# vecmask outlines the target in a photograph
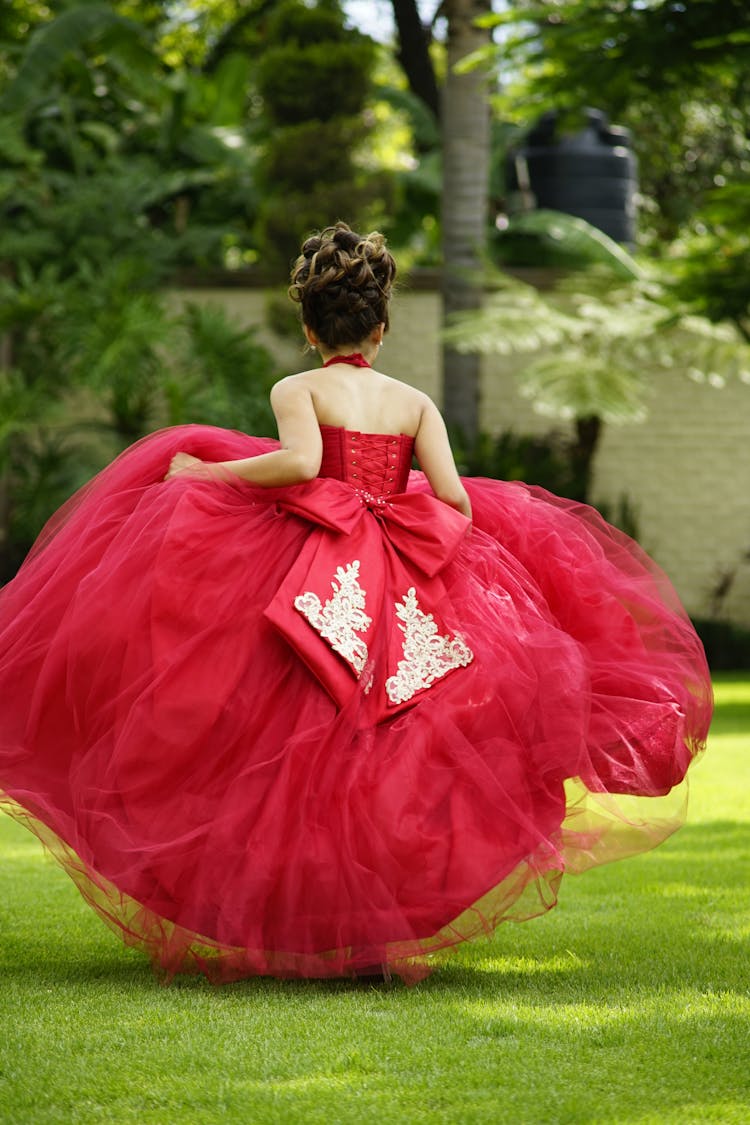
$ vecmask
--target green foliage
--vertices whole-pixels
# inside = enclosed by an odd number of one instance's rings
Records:
[[[437,119],[424,102],[403,85],[404,80],[392,57],[381,52],[375,77],[374,112],[377,121],[370,148],[370,159],[381,158],[390,172],[390,191],[377,224],[397,249],[400,266],[406,270],[413,265],[439,265],[442,255],[440,223],[442,184],[442,162],[440,132]]]
[[[63,10],[56,18],[39,26],[31,35],[16,73],[0,97],[0,110],[10,114],[26,111],[43,98],[46,91],[55,80],[71,55],[76,55],[85,48],[95,46],[100,50],[121,48],[130,66],[137,68],[143,80],[153,84],[153,69],[148,48],[144,43],[141,29],[135,22],[124,19],[108,4],[82,3]]]
[[[590,105],[604,110],[613,121],[630,129],[639,162],[642,199],[639,214],[639,242],[658,255],[662,242],[674,240],[719,183],[736,175],[746,158],[746,142],[750,121],[745,85],[750,52],[745,0],[702,0],[680,4],[669,0],[520,0],[484,22],[503,26],[502,47],[497,49],[496,60],[506,83],[496,105],[502,116],[526,126],[549,108],[574,116]]]
[[[451,434],[451,441],[459,470],[463,476],[479,476],[509,481],[520,481],[543,488],[557,495],[592,504],[589,494],[590,482],[589,466],[585,458],[581,459],[578,441],[569,433],[554,429],[542,434],[517,434],[509,429],[496,435],[480,432],[470,446],[465,445],[460,434]],[[594,505],[608,522],[635,539],[639,539],[639,522],[636,507],[629,497],[623,493],[616,502],[596,500]]]
[[[240,328],[231,322],[220,306],[188,304],[174,325],[183,334],[179,362],[171,365],[164,386],[168,424],[196,421],[237,429],[258,435],[276,436],[275,422],[268,395],[277,374],[270,354],[257,340],[254,329]]]
[[[258,70],[258,83],[271,124],[281,126],[351,117],[360,113],[369,90],[369,74],[374,54],[370,41],[347,45],[341,58],[329,43],[316,43],[302,47],[287,42],[264,51]]]
[[[726,323],[715,324],[676,302],[668,280],[642,268],[637,261],[583,221],[550,212],[537,212],[520,221],[533,229],[546,229],[559,240],[571,239],[573,253],[580,254],[581,245],[591,246],[599,265],[560,276],[552,289],[545,292],[507,275],[491,272],[488,281],[492,289],[481,310],[458,314],[445,331],[445,338],[459,351],[507,355],[518,353],[534,357],[518,369],[519,389],[539,413],[560,419],[583,419],[594,415],[606,422],[640,421],[646,414],[649,382],[661,370],[682,369],[692,379],[720,386],[729,378],[749,379],[750,351],[734,327]]]
[[[11,578],[22,561],[40,529],[52,513],[86,478],[86,461],[82,445],[65,425],[57,429],[38,422],[39,415],[31,416],[27,413],[24,418],[24,426],[13,435],[12,440],[3,439],[0,457],[0,487],[2,491],[2,538],[0,542],[0,583]],[[15,395],[15,405],[23,401],[21,391]]]
[[[236,52],[251,60],[257,55],[262,39],[264,27],[278,0],[196,0],[188,6],[177,7],[169,0],[119,0],[118,7],[124,14],[131,14],[154,30],[158,53],[170,67],[180,70],[199,70],[206,74],[213,74],[228,54]]]
[[[429,153],[440,148],[440,135],[438,121],[425,103],[408,89],[394,84],[390,81],[379,83],[377,89],[378,98],[386,102],[407,119],[412,133],[414,145],[418,152]]]
[[[732,69],[750,61],[750,42],[744,0],[699,0],[691,4],[662,0],[517,0],[512,10],[483,18],[483,25],[517,28],[513,45],[522,43],[532,57],[548,59],[547,82],[541,81],[543,91],[555,90],[560,66],[575,60],[577,65],[572,78],[580,89],[615,87],[625,99],[633,89],[658,95],[664,88],[681,90],[716,76],[724,79]],[[569,104],[582,105],[575,90]]]
[[[0,131],[0,149],[15,171],[0,176],[0,199],[13,209],[14,225],[26,221],[30,195],[46,204],[59,197],[88,190],[94,198],[89,212],[91,224],[107,222],[102,202],[130,181],[132,221],[150,229],[158,255],[159,236],[174,243],[173,261],[222,265],[226,246],[248,248],[257,195],[253,180],[256,157],[247,114],[250,97],[250,60],[229,50],[210,72],[170,70],[157,53],[157,31],[119,12],[117,6],[78,2],[67,5],[52,19],[42,20],[24,44],[0,43],[15,64],[0,100],[7,113]],[[50,224],[29,213],[29,226],[44,229]]]
[[[138,286],[137,260],[120,257],[92,278],[81,273],[63,281],[51,268],[38,277],[26,268],[14,284],[5,281],[2,307],[11,326],[14,367],[0,367],[0,581],[11,577],[47,517],[76,488],[126,445],[157,426],[187,422],[211,423],[269,435],[275,431],[267,396],[275,374],[269,353],[256,341],[253,331],[239,328],[219,309],[190,307],[180,314],[172,313],[156,290]]]
[[[627,280],[643,276],[643,270],[628,252],[601,231],[582,219],[559,212],[538,209],[513,215],[509,220],[506,228],[495,233],[490,250],[494,260],[502,266],[541,266],[568,269],[579,269],[598,265],[605,266],[613,275]]]
[[[470,447],[463,447],[459,439],[452,440],[459,471],[466,476],[480,476],[509,481],[521,481],[540,486],[558,495],[569,497],[578,494],[581,485],[575,478],[575,471],[571,456],[571,443],[569,435],[553,430],[543,435],[516,434],[511,430],[506,430],[497,435],[480,433]]]
[[[309,46],[323,46],[330,50],[346,49],[361,38],[359,32],[349,29],[345,26],[341,4],[336,0],[321,0],[311,5],[291,0],[277,0],[270,17],[267,30],[269,39],[280,44],[284,43],[303,51]]]
[[[750,671],[750,629],[712,618],[694,618],[693,623],[704,647],[711,672],[737,670]]]
[[[335,2],[309,7],[300,0],[282,0],[269,21],[256,77],[269,127],[264,153],[262,183],[264,190],[257,231],[265,263],[285,275],[305,235],[342,217],[353,225],[366,225],[385,189],[384,178],[367,174],[357,159],[371,129],[365,117],[366,100],[371,90],[375,51],[373,42],[345,26],[343,12]]]
[[[640,421],[645,417],[645,381],[641,378],[638,364],[630,368],[612,361],[612,349],[603,349],[604,354],[592,354],[589,340],[584,340],[581,346],[571,345],[565,355],[544,355],[531,362],[524,370],[521,392],[524,397],[530,399],[539,413],[562,419],[586,418],[594,415],[609,423],[616,423]],[[602,312],[613,313],[613,306],[602,307]],[[599,352],[599,343],[593,346]]]
[[[161,376],[166,357],[174,349],[173,326],[166,315],[162,300],[156,292],[139,288],[133,274],[135,260],[115,260],[111,270],[99,274],[97,287],[88,288],[81,294],[88,307],[85,318],[73,317],[66,326],[66,350],[76,384],[91,386],[106,407],[112,428],[124,443],[144,435],[155,424]]]
[[[726,186],[710,195],[703,210],[694,217],[691,228],[673,249],[670,263],[675,277],[674,291],[678,299],[694,312],[715,322],[727,319],[733,322],[746,341],[750,343],[750,184],[746,179]]]
[[[214,355],[200,360],[198,317],[179,319],[168,310],[160,291],[181,263],[221,264],[228,245],[240,259],[248,246],[257,192],[254,186],[255,149],[247,124],[249,61],[227,48],[208,73],[171,70],[156,48],[165,7],[73,2],[25,7],[33,31],[0,16],[0,217],[0,523],[0,578],[9,577],[46,517],[78,485],[129,441],[170,420],[204,420],[269,429],[268,407],[258,405],[267,392],[270,358],[248,335],[214,317]],[[231,359],[237,374],[226,374]]]
[[[307,176],[313,185],[321,179],[322,154],[325,154],[325,164],[331,183],[341,180],[350,179],[353,173],[352,149],[361,139],[362,125],[355,119],[336,118],[326,121],[303,121],[286,127],[269,138],[266,147],[265,166],[266,174],[272,182],[301,186]]]
[[[538,211],[529,221],[534,229],[547,229],[563,242],[570,237],[575,256],[587,247],[599,265],[562,275],[548,292],[508,276],[491,271],[488,280],[491,290],[481,309],[454,315],[444,332],[444,339],[459,352],[509,355],[516,352],[532,357],[515,369],[520,395],[530,399],[537,413],[575,423],[576,441],[572,454],[579,499],[587,500],[602,423],[636,422],[646,417],[650,384],[660,371],[680,369],[690,378],[720,387],[731,377],[750,382],[750,349],[734,326],[691,314],[689,307],[678,302],[668,280],[643,270],[631,256],[580,220]]]

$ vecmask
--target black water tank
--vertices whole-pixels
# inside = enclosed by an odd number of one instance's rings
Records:
[[[583,218],[618,242],[632,244],[635,240],[635,196],[637,189],[637,160],[630,147],[630,135],[627,129],[611,126],[604,112],[589,108],[585,112],[586,125],[580,132],[558,137],[558,115],[554,110],[544,114],[528,134],[521,146],[509,153],[507,174],[512,203],[508,210],[548,208]]]

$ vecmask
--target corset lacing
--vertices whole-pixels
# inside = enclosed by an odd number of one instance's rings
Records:
[[[336,478],[350,483],[363,505],[374,510],[383,508],[391,495],[404,491],[407,485],[413,448],[413,438],[403,435],[365,433],[321,425],[323,448],[320,476]]]
[[[386,504],[390,495],[399,489],[397,480],[400,460],[399,454],[400,438],[378,435],[346,432],[346,462],[349,480],[353,483],[358,496],[363,504],[369,507],[381,507]]]

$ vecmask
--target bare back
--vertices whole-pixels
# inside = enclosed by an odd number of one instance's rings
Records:
[[[279,428],[279,436],[283,447],[298,450],[318,470],[322,448],[319,429],[320,424],[368,433],[403,434],[414,438],[416,457],[436,496],[470,516],[469,500],[459,478],[443,420],[436,406],[426,394],[370,368],[361,368],[346,364],[334,364],[329,367],[307,371],[286,378],[272,391],[272,402]]]
[[[330,367],[302,373],[295,377],[309,388],[315,414],[319,423],[367,433],[403,433],[413,437],[417,434],[424,408],[425,396],[414,388],[373,369],[336,364]]]

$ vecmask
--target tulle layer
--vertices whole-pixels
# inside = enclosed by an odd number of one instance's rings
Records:
[[[310,522],[285,508],[291,489],[273,493],[235,481],[161,479],[172,454],[181,448],[213,460],[250,456],[273,446],[267,441],[207,427],[184,427],[156,434],[127,451],[51,521],[18,577],[0,595],[0,784],[6,809],[29,825],[65,866],[95,910],[166,972],[201,971],[220,980],[252,974],[333,976],[384,966],[410,980],[423,976],[442,949],[492,930],[504,918],[527,918],[553,906],[561,874],[653,847],[681,822],[685,771],[705,741],[711,709],[710,685],[702,649],[667,580],[639,549],[586,509],[519,485],[467,480],[475,515],[473,531],[441,573],[447,620],[468,642],[474,659],[418,694],[410,707],[376,720],[364,685],[340,706],[264,614],[310,537]],[[392,624],[372,631],[387,646]],[[409,488],[425,491],[424,479],[414,473]]]

